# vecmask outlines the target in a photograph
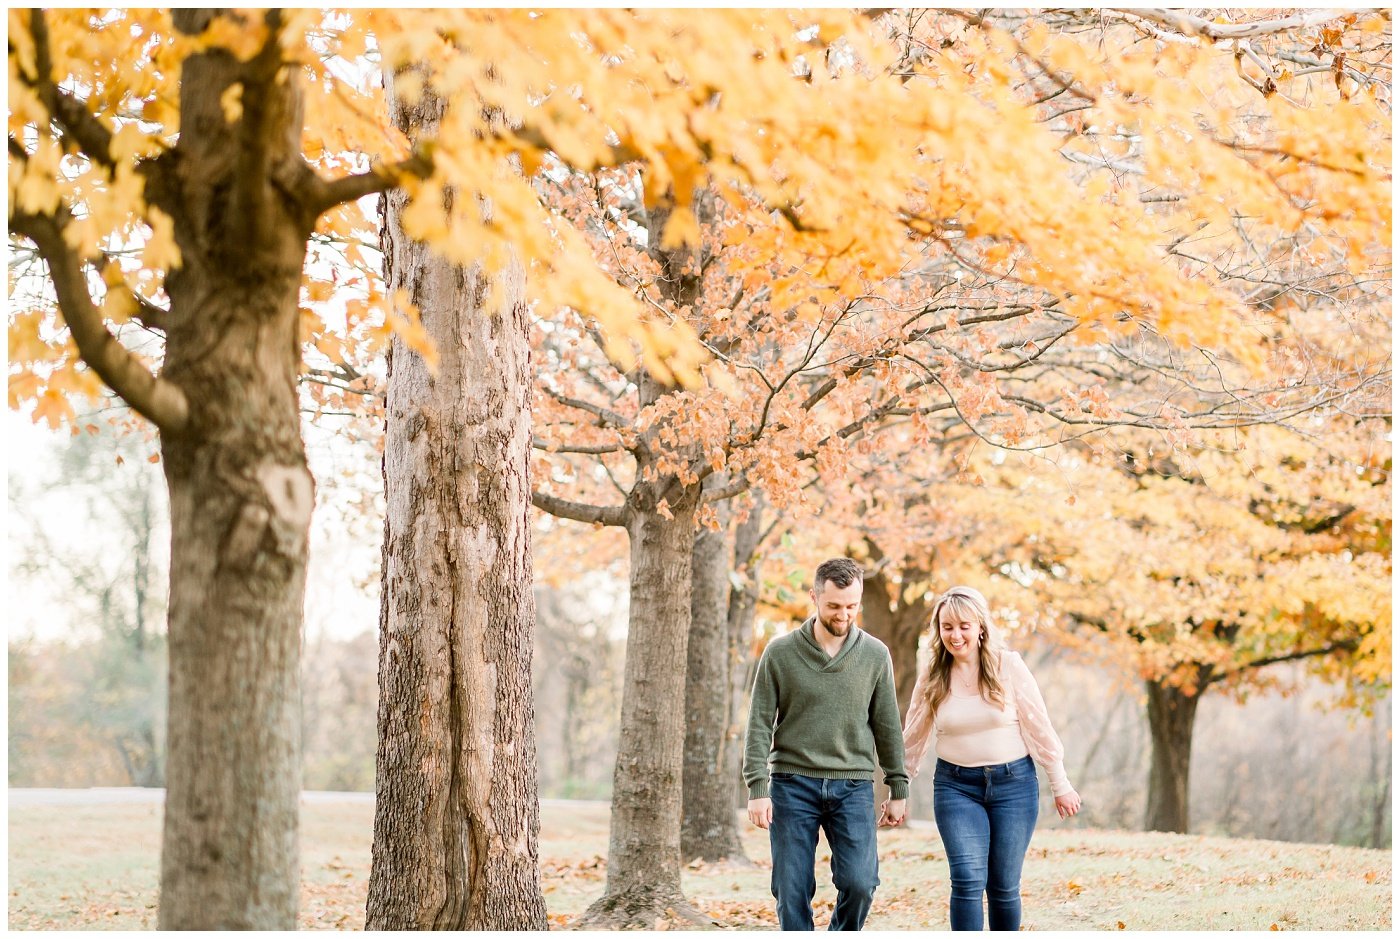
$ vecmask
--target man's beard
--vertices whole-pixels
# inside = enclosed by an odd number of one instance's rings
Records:
[[[823,618],[818,614],[818,621],[829,634],[839,638],[846,636],[853,622],[849,619],[839,626],[834,624]]]

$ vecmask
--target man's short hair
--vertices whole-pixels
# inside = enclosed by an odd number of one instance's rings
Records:
[[[828,560],[820,564],[816,570],[814,580],[813,593],[820,593],[824,583],[831,582],[839,588],[849,587],[853,583],[857,583],[863,581],[863,573],[861,568],[854,560],[842,557]]]

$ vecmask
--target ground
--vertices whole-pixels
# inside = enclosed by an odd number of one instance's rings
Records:
[[[1170,834],[1095,830],[1053,820],[1034,835],[1023,878],[1024,928],[1034,930],[1390,930],[1392,922],[1391,851]],[[160,803],[31,804],[12,795],[9,816],[9,929],[151,929],[155,926],[161,810]],[[299,928],[361,930],[369,871],[373,804],[364,797],[318,797],[303,802],[303,888]],[[606,873],[607,804],[546,802],[542,809],[542,877],[551,927],[567,927],[603,890]],[[947,864],[934,826],[928,822],[911,829],[880,833],[881,883],[867,929],[947,929]],[[687,897],[725,929],[774,929],[777,925],[770,893],[767,835],[749,827],[743,840],[752,864],[690,865],[682,880]],[[819,847],[817,926],[824,926],[834,900],[824,842]]]

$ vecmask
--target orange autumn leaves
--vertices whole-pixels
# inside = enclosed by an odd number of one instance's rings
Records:
[[[413,11],[293,15],[280,35],[281,52],[308,88],[304,150],[311,163],[329,176],[406,156],[406,142],[387,122],[377,70],[424,62],[434,89],[463,106],[450,109],[432,149],[433,174],[401,181],[414,194],[405,224],[452,259],[499,264],[512,251],[532,260],[531,292],[541,311],[575,307],[600,325],[610,357],[625,368],[634,360],[695,386],[706,354],[685,317],[659,317],[632,290],[600,271],[584,235],[543,206],[531,174],[630,166],[645,202],[674,205],[662,243],[696,242],[702,235],[689,199],[705,185],[735,206],[755,204],[765,211],[774,306],[811,318],[917,259],[925,239],[999,275],[1041,288],[1068,315],[1097,328],[1122,329],[1122,312],[1158,324],[1169,338],[1212,344],[1248,365],[1261,361],[1236,299],[1207,272],[1162,263],[1163,202],[1145,211],[1135,195],[1164,188],[1183,195],[1176,208],[1224,225],[1229,206],[1284,228],[1314,217],[1341,225],[1331,239],[1353,256],[1389,225],[1374,105],[1367,99],[1331,109],[1324,89],[1306,110],[1252,99],[1214,50],[1135,43],[1131,28],[1119,25],[1097,44],[1034,26],[1016,37],[947,16],[929,16],[921,28],[938,31],[938,51],[904,69],[891,23],[843,12],[671,11]],[[221,45],[245,59],[260,45],[262,19],[230,12],[198,37],[180,37],[160,11],[55,12],[52,20],[53,72],[90,89],[88,109],[117,132],[116,167],[60,163],[65,142],[47,134],[42,103],[12,79],[10,130],[30,155],[21,179],[11,166],[11,198],[32,206],[81,205],[84,217],[72,231],[89,258],[118,241],[131,246],[110,289],[158,300],[161,276],[178,258],[159,213],[144,204],[135,160],[161,152],[177,138],[179,62],[190,51]],[[1028,61],[1067,75],[1093,106],[1077,118],[1135,130],[1095,144],[1093,156],[1110,160],[1134,137],[1143,140],[1143,179],[1080,174],[1055,126],[1044,121]],[[347,335],[365,318],[411,334],[413,314],[371,286],[347,304]],[[52,372],[76,366],[59,355],[21,365],[21,399],[43,396]],[[37,67],[23,15],[11,12],[11,78]],[[321,223],[330,235],[362,228],[349,207]],[[1226,144],[1293,155],[1277,167]],[[1337,43],[1374,26],[1370,18],[1338,32]],[[1201,98],[1199,75],[1209,73],[1217,93]],[[1191,140],[1185,129],[1203,120],[1214,130]],[[52,314],[41,296],[24,307]]]

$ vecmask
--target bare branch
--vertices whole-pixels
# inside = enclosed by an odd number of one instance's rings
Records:
[[[1096,168],[1104,168],[1109,169],[1116,173],[1131,175],[1145,175],[1145,170],[1141,167],[1131,164],[1069,150],[1059,150],[1059,155],[1072,162]]]
[[[349,175],[328,181],[313,173],[305,198],[308,206],[317,216],[343,203],[355,201],[365,196],[396,188],[405,177],[427,178],[434,171],[430,147],[420,144],[411,156],[401,162],[377,166],[365,173]]]
[[[1354,13],[1365,13],[1365,10],[1330,9],[1306,10],[1293,15],[1251,23],[1235,24],[1219,24],[1181,10],[1167,9],[1133,9],[1116,12],[1133,15],[1192,37],[1199,36],[1214,40],[1247,39],[1321,25]]]
[[[1261,668],[1269,665],[1327,655],[1337,652],[1353,651],[1359,646],[1359,639],[1345,639],[1318,648],[1303,650],[1285,654],[1264,657],[1246,662],[1227,672],[1212,677],[1206,684],[1218,682],[1244,671]]]
[[[557,442],[547,441],[537,436],[532,438],[532,449],[555,453],[562,453],[598,455],[625,451],[627,448],[619,442],[608,444],[587,445],[581,444],[565,444]]]
[[[607,408],[588,401],[567,396],[545,386],[542,390],[548,395],[566,406],[592,414],[606,425],[621,429],[628,427],[631,423],[618,413]]]
[[[602,525],[612,527],[622,527],[626,525],[628,510],[626,505],[600,506],[570,501],[534,490],[531,496],[532,504],[537,508],[553,516],[589,524]]]
[[[702,498],[702,503],[712,503],[726,500],[749,490],[751,485],[746,477],[742,475],[725,485],[712,490],[704,491]]]

